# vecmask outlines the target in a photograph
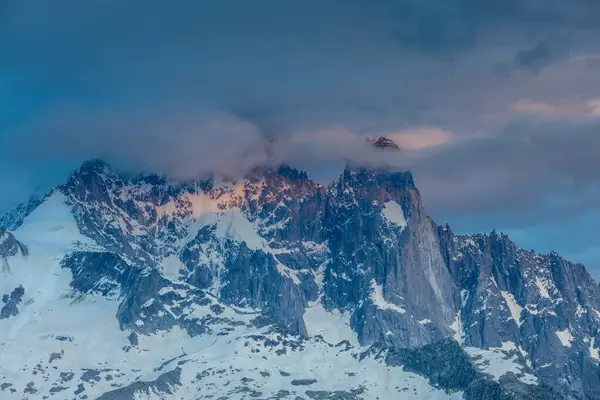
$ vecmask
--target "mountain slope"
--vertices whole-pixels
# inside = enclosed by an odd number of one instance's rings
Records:
[[[119,175],[103,162],[91,160],[28,212],[19,211],[7,216],[0,253],[3,262],[0,295],[5,295],[0,322],[0,351],[6,361],[0,368],[0,391],[9,398],[179,398],[368,398],[525,398],[600,398],[597,339],[600,291],[582,266],[568,263],[554,254],[543,256],[521,250],[504,235],[457,236],[427,217],[410,172],[373,171],[349,165],[338,181],[328,187],[313,182],[303,173],[287,167],[257,170],[238,182],[211,180],[180,183],[152,175],[133,178]]]

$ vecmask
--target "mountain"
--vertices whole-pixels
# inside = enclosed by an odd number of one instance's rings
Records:
[[[400,146],[399,146],[392,140],[386,137],[385,137],[379,136],[381,137],[373,138],[369,138],[367,139],[375,148],[380,150],[387,149],[396,150],[400,150]]]
[[[286,166],[257,169],[241,180],[212,179],[179,183],[156,175],[124,176],[100,160],[85,162],[65,183],[31,206],[23,206],[1,219],[0,390],[3,399],[383,399],[600,399],[599,351],[600,289],[582,265],[569,263],[556,254],[542,255],[521,249],[503,234],[456,236],[448,226],[438,226],[427,215],[410,172],[348,166],[336,182],[326,187],[313,181],[305,173]]]

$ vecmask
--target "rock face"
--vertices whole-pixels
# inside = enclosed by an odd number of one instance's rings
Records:
[[[493,234],[464,237],[453,236],[448,227],[442,227],[440,231],[444,256],[461,292],[461,334],[466,344],[478,347],[501,347],[507,343],[515,345],[541,379],[547,382],[559,381],[564,393],[577,398],[600,398],[600,386],[598,364],[598,324],[600,313],[600,293],[596,284],[582,265],[569,263],[555,253],[541,255],[518,248],[506,235]]]
[[[0,229],[0,256],[4,261],[8,258],[16,255],[19,253],[26,255],[28,251],[26,246],[22,243],[16,239],[12,233],[1,228]]]
[[[24,289],[22,286],[18,286],[9,294],[3,295],[2,300],[3,306],[0,310],[0,319],[5,319],[14,316],[18,315],[18,310],[17,306],[21,301],[23,297],[24,293]]]
[[[33,359],[27,363],[42,380],[7,382],[13,372],[1,365],[0,384],[17,399],[32,391],[52,391],[53,398],[82,398],[91,394],[103,398],[171,398],[193,387],[215,387],[210,396],[282,398],[388,398],[409,389],[421,398],[518,399],[551,398],[600,399],[599,351],[600,290],[583,266],[569,263],[555,254],[539,255],[519,248],[503,234],[456,236],[448,226],[438,226],[427,216],[410,172],[368,169],[349,165],[337,181],[324,187],[293,168],[257,169],[240,181],[214,180],[177,183],[155,175],[123,177],[101,161],[89,161],[42,200],[21,207],[1,219],[0,237],[0,259],[2,263],[0,327],[1,351],[18,358],[32,343],[62,357],[53,359],[59,364],[78,346],[96,339],[80,326],[93,323],[88,310],[107,319],[111,330],[103,335],[104,350],[62,365],[80,365],[54,373]],[[318,362],[336,369],[340,358],[348,357],[349,369],[337,371],[339,380],[327,380],[312,369],[298,369],[289,378],[278,370],[254,370],[238,359],[242,356],[272,367],[278,357],[304,365],[303,358],[318,352],[332,356]],[[383,389],[376,386],[380,372],[391,368],[397,375],[392,379],[423,379],[424,384],[408,387],[401,381]],[[94,380],[64,379],[101,363],[107,366]],[[227,388],[223,385],[234,375],[245,381]],[[206,350],[228,339],[218,354]],[[381,137],[373,143],[383,149],[391,147]],[[126,359],[126,366],[117,366],[116,360]]]
[[[347,168],[340,179],[330,190],[330,199],[324,215],[330,258],[324,268],[323,299],[326,308],[335,308],[352,313],[352,328],[357,332],[362,343],[383,342],[402,347],[412,347],[421,346],[451,335],[450,327],[456,316],[458,302],[454,283],[439,250],[436,227],[424,213],[419,193],[415,188],[411,174],[407,172],[385,173],[373,173],[361,168],[355,169]]]
[[[0,216],[0,229],[7,230],[14,230],[18,228],[21,224],[24,218],[34,210],[43,200],[33,195],[26,203],[21,203],[14,209],[10,212]]]
[[[10,265],[8,260],[12,257],[19,255],[27,255],[28,251],[26,246],[22,243],[15,239],[14,235],[10,232],[0,229],[0,272],[4,274],[10,273]],[[18,306],[21,302],[24,294],[24,289],[22,285],[15,286],[9,293],[9,286],[0,290],[1,299],[0,308],[0,319],[6,319],[18,315]]]

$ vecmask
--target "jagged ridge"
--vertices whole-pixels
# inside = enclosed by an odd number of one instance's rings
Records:
[[[371,171],[360,167],[347,167],[338,181],[328,187],[312,182],[305,174],[288,167],[255,171],[246,179],[236,182],[203,181],[178,183],[153,175],[123,178],[100,161],[86,162],[64,185],[55,189],[44,201],[61,196],[69,206],[82,242],[62,259],[62,267],[72,271],[71,289],[83,295],[112,298],[120,303],[116,314],[120,328],[129,334],[154,335],[181,327],[190,337],[217,334],[211,325],[235,326],[235,318],[218,318],[212,308],[232,307],[267,316],[290,331],[308,338],[320,334],[331,344],[346,339],[362,345],[380,344],[396,348],[419,348],[452,337],[464,346],[511,354],[523,363],[523,371],[533,370],[539,378],[565,396],[593,398],[599,383],[597,337],[600,291],[583,266],[568,263],[555,254],[544,256],[521,250],[504,235],[455,236],[448,227],[439,227],[426,215],[410,172]],[[18,228],[27,212],[6,219]],[[27,233],[26,224],[14,234]]]

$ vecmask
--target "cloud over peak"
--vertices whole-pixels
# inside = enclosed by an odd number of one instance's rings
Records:
[[[596,159],[600,86],[598,43],[600,39],[600,3],[596,0],[455,0],[349,0],[345,2],[256,0],[159,1],[75,0],[0,1],[0,174],[3,184],[0,208],[26,197],[33,188],[57,183],[86,157],[102,157],[127,168],[156,170],[187,179],[208,169],[237,173],[259,163],[283,161],[308,169],[332,172],[346,160],[391,164],[412,170],[432,214],[460,223],[474,214],[485,227],[495,222],[490,215],[502,215],[501,224],[515,224],[524,215],[535,216],[533,223],[600,207],[598,167]],[[373,154],[363,138],[387,134],[404,149],[399,155]]]

